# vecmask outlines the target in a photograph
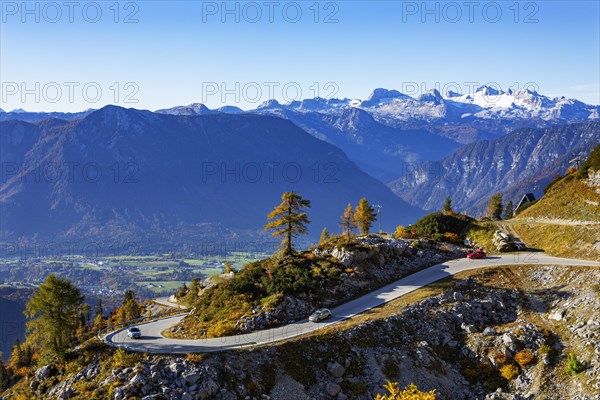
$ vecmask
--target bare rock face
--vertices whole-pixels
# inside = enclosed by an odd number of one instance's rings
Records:
[[[339,260],[340,262],[346,266],[350,265],[350,263],[353,257],[353,254],[344,247],[336,247],[331,251],[331,255],[335,258]]]
[[[593,187],[600,188],[600,170],[596,171],[590,169],[588,172],[588,178],[586,182],[588,186]]]
[[[586,149],[596,146],[600,138],[599,122],[592,123],[553,127],[542,129],[520,129],[494,140],[472,143],[462,147],[439,161],[429,161],[405,176],[389,183],[393,191],[410,204],[418,205],[427,210],[434,210],[442,204],[448,193],[453,193],[452,202],[455,207],[479,213],[485,210],[489,193],[502,192],[504,197],[514,201],[532,188],[531,177],[535,175],[538,182],[539,192],[535,192],[536,197],[542,194],[541,188],[551,181],[555,170],[565,170],[569,164],[571,149]],[[511,166],[511,173],[507,173],[506,166]],[[554,168],[546,168],[551,164]],[[528,177],[523,180],[518,177]],[[593,182],[599,182],[596,177]],[[437,171],[433,175],[430,171]]]
[[[51,377],[55,371],[54,367],[50,365],[45,365],[35,371],[35,376],[38,381],[42,381],[47,379]]]

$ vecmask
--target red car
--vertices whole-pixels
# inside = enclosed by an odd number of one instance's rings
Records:
[[[486,257],[486,253],[482,250],[475,250],[477,251],[472,251],[467,254],[467,258],[472,259],[481,259]]]

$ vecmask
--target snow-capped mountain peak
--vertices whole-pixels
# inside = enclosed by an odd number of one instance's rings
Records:
[[[486,96],[495,96],[499,95],[504,94],[504,91],[495,88],[489,85],[483,85],[476,89],[475,94],[481,93],[481,95]]]
[[[436,104],[442,104],[444,101],[443,97],[437,89],[432,89],[422,94],[418,97],[418,101],[425,102],[430,102]]]
[[[462,95],[463,94],[459,93],[449,90],[446,94],[446,98],[450,99],[458,97],[461,97]]]
[[[178,106],[167,109],[156,110],[156,113],[164,114],[179,115],[199,115],[208,114],[214,112],[201,103],[193,103],[188,105],[182,106]]]
[[[257,110],[262,110],[279,108],[283,108],[282,106],[277,100],[273,99],[270,99],[260,104],[257,108]]]
[[[411,97],[393,89],[392,90],[381,88],[376,88],[367,99],[360,104],[364,107],[372,107],[386,104],[391,102],[395,100],[401,100],[412,99]]]
[[[234,114],[243,113],[244,111],[238,107],[234,106],[224,106],[217,109],[215,110],[222,113]]]

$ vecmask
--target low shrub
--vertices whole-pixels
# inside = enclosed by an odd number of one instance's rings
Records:
[[[234,327],[234,324],[228,321],[219,321],[210,326],[207,331],[207,336],[211,337],[215,337],[226,336],[234,334],[236,331]]]
[[[574,376],[582,372],[588,368],[588,363],[579,360],[574,353],[570,353],[567,358],[566,373],[569,375]]]
[[[525,367],[531,364],[535,359],[534,355],[533,355],[531,351],[532,350],[526,349],[519,352],[514,356],[515,360],[521,367]]]
[[[186,360],[192,363],[199,363],[203,361],[204,359],[204,354],[195,354],[189,353],[187,354],[186,355]]]
[[[443,235],[443,240],[452,243],[461,243],[461,240],[458,234],[453,232],[445,232]]]
[[[473,220],[469,217],[463,215],[457,214],[448,215],[441,212],[435,212],[425,216],[418,220],[415,224],[411,226],[411,230],[414,230],[419,236],[429,238],[443,238],[446,233],[455,235],[451,236],[458,239],[465,231]]]
[[[520,328],[518,328],[514,330],[514,334],[517,336],[522,336],[524,334],[524,330]]]
[[[543,355],[546,355],[551,353],[552,349],[552,347],[546,344],[545,344],[541,346],[540,347],[538,350],[539,353]]]
[[[400,390],[398,382],[392,382],[388,381],[384,387],[388,393],[384,395],[378,394],[375,398],[375,400],[435,400],[436,398],[435,389],[428,392],[424,392],[420,391],[416,385],[412,384],[408,385],[404,390]]]
[[[494,358],[497,363],[498,364],[503,365],[509,362],[509,360],[504,354],[500,352],[496,352],[494,355]]]
[[[137,353],[130,353],[123,349],[118,348],[113,355],[112,360],[112,364],[113,368],[118,368],[129,367],[133,366],[139,362],[142,358],[141,354]]]
[[[510,381],[516,378],[520,373],[520,369],[516,364],[512,363],[504,365],[500,369],[500,373],[502,377],[509,381]]]

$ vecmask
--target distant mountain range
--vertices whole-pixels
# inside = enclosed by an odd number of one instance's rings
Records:
[[[598,141],[600,107],[565,98],[550,98],[529,90],[503,91],[484,85],[469,95],[433,90],[414,98],[395,90],[377,89],[365,100],[315,98],[281,104],[273,99],[248,112],[231,105],[212,110],[200,103],[149,112],[112,106],[78,113],[32,113],[21,110],[0,113],[3,128],[0,137],[2,163],[32,170],[27,182],[4,170],[0,190],[1,230],[4,237],[57,235],[61,237],[98,237],[119,232],[133,237],[141,232],[156,239],[177,226],[187,239],[201,235],[229,237],[236,234],[228,228],[253,230],[264,222],[264,217],[284,190],[297,190],[314,201],[314,230],[326,226],[336,230],[338,209],[363,196],[385,205],[385,228],[414,219],[422,210],[438,209],[446,196],[451,194],[456,209],[480,213],[491,192],[500,191],[513,200],[525,191],[538,193],[555,172],[566,168],[571,151],[583,151]],[[64,180],[32,182],[42,165],[73,162],[81,166],[102,162],[104,180],[96,184]],[[237,168],[256,168],[254,164],[301,165],[302,175],[300,182],[232,182]],[[119,179],[133,175],[142,180],[134,185],[107,183],[106,177],[119,173]],[[198,182],[198,174],[209,172],[218,177],[225,167],[226,182]],[[388,183],[396,194],[414,207],[393,198],[383,183]],[[334,174],[341,180],[327,185],[321,180]],[[260,174],[271,173],[264,165]],[[306,179],[313,174],[318,182]],[[228,176],[226,168],[235,168]]]
[[[551,181],[554,174],[565,172],[571,159],[580,152],[585,157],[600,141],[600,121],[567,125],[538,129],[520,129],[495,140],[473,143],[462,147],[440,161],[424,163],[412,172],[389,184],[396,194],[411,204],[430,210],[441,209],[446,196],[451,196],[455,209],[481,216],[492,193],[502,192],[506,201],[511,200],[516,204],[523,194],[531,192],[540,197],[546,184]]]
[[[260,115],[273,115],[288,119],[314,136],[340,148],[362,169],[383,182],[387,182],[400,176],[407,165],[413,163],[439,159],[461,146],[456,141],[443,137],[422,129],[402,129],[386,125],[378,121],[368,112],[360,108],[349,108],[331,113],[307,112],[285,109],[271,110]]]
[[[541,128],[600,119],[600,106],[588,105],[574,99],[560,98],[551,98],[530,90],[499,90],[490,86],[482,86],[469,95],[450,92],[443,95],[435,89],[416,97],[409,96],[398,91],[379,88],[374,90],[367,100],[313,98],[281,104],[275,100],[270,100],[247,112],[274,115],[290,120],[314,136],[338,146],[362,169],[384,182],[396,180],[410,170],[414,164],[441,159],[462,145],[500,137],[516,129],[525,128]],[[229,110],[210,110],[200,104],[157,111],[163,113],[196,115],[220,112],[241,112],[236,108]]]
[[[13,120],[0,123],[0,156],[5,166],[0,187],[1,231],[3,240],[14,240],[21,237],[60,240],[100,240],[110,238],[148,243],[186,243],[204,237],[215,239],[245,231],[255,237],[266,222],[266,215],[279,203],[282,192],[295,190],[313,202],[310,212],[312,238],[316,237],[325,225],[332,231],[338,230],[339,217],[348,202],[355,204],[363,197],[383,206],[382,229],[391,230],[398,224],[410,222],[422,215],[422,211],[405,203],[382,183],[363,172],[337,148],[313,137],[289,121],[272,116],[223,114],[186,116],[168,115],[112,106],[107,106],[79,120],[69,121],[54,119],[33,123]]]
[[[395,180],[404,174],[409,164],[440,159],[465,144],[487,139],[494,139],[520,128],[539,128],[600,119],[600,106],[588,105],[573,99],[551,98],[527,89],[502,91],[489,86],[482,86],[470,94],[449,93],[442,94],[435,89],[416,97],[409,96],[398,91],[379,88],[374,90],[367,100],[314,98],[282,104],[270,99],[253,110],[245,111],[233,106],[226,106],[213,110],[199,103],[159,110],[155,113],[176,115],[253,114],[273,115],[290,120],[314,136],[337,146],[345,152],[360,168],[384,182]],[[49,118],[69,120],[82,119],[94,110],[89,110],[79,113],[32,113],[19,110],[7,113],[0,113],[0,120],[20,120],[33,122]]]
[[[434,88],[416,97],[412,97],[395,90],[376,88],[366,100],[333,98],[325,99],[320,97],[281,104],[275,100],[268,100],[254,109],[245,112],[264,112],[270,110],[290,110],[307,113],[315,112],[329,114],[353,108],[362,109],[374,115],[375,119],[383,121],[390,125],[404,126],[408,123],[425,122],[436,125],[453,124],[461,124],[477,121],[494,121],[500,120],[504,122],[524,120],[569,122],[600,119],[600,106],[586,104],[577,100],[563,97],[548,97],[531,90],[525,89],[503,91],[487,85],[477,88],[473,94],[461,94],[450,91],[444,95]],[[37,121],[49,118],[57,118],[69,120],[82,118],[94,111],[93,109],[74,113],[50,112],[30,112],[20,109],[6,112],[0,108],[0,120],[18,120]],[[156,113],[178,115],[202,115],[218,113],[244,113],[243,109],[228,105],[213,110],[200,103],[157,110]]]
[[[21,109],[13,110],[9,112],[6,112],[0,108],[0,121],[17,120],[31,122],[36,122],[51,118],[67,120],[73,120],[80,119],[88,115],[95,110],[91,109],[85,111],[72,113],[62,112],[31,112]]]
[[[555,120],[569,121],[574,120],[600,119],[600,106],[588,105],[577,100],[564,98],[551,98],[526,89],[504,91],[488,86],[481,86],[472,94],[462,94],[451,92],[442,95],[438,90],[433,89],[414,98],[398,91],[379,88],[374,90],[367,100],[335,99],[327,99],[319,98],[296,101],[283,105],[274,100],[263,103],[256,110],[285,109],[300,111],[329,113],[349,108],[361,108],[373,113],[379,119],[396,124],[411,121],[426,121],[432,123],[463,123],[476,120],[511,120],[536,119],[548,121]]]

